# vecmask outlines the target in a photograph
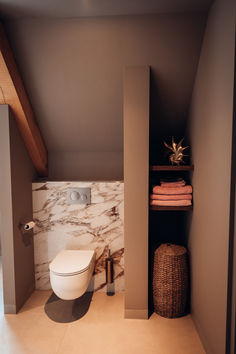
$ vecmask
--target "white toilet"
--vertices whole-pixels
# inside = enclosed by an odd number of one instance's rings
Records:
[[[64,300],[72,300],[77,298],[84,294],[88,286],[92,276],[95,264],[95,252],[92,250],[63,250],[57,255],[49,265],[50,273],[50,280],[52,288],[55,294],[60,298]]]

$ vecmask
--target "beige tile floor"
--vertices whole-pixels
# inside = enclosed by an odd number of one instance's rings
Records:
[[[75,322],[68,324],[62,324],[51,321],[44,312],[44,305],[51,293],[47,291],[35,291],[18,315],[4,315],[0,312],[0,354],[101,354],[173,354],[201,354],[205,353],[190,316],[177,319],[166,319],[153,314],[149,320],[132,320],[124,319],[123,313],[124,303],[124,294],[117,294],[112,297],[108,297],[103,293],[98,293],[94,294],[89,311],[83,318]]]

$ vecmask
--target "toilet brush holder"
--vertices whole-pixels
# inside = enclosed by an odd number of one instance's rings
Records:
[[[112,285],[114,280],[113,262],[113,260],[111,256],[110,255],[110,251],[109,249],[109,254],[107,258],[106,259],[106,277],[107,291],[107,295],[110,296],[114,295],[114,290]]]

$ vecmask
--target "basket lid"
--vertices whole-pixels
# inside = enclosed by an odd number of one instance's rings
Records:
[[[165,255],[174,256],[179,256],[185,254],[186,254],[187,251],[185,247],[173,244],[167,243],[168,244],[163,244],[159,246],[155,252],[160,253]]]

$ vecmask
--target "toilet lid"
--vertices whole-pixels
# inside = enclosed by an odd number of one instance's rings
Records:
[[[63,250],[58,254],[50,264],[49,267],[50,271],[51,271],[55,273],[63,275],[68,275],[77,274],[83,272],[87,270],[89,266],[94,254],[94,250]]]

